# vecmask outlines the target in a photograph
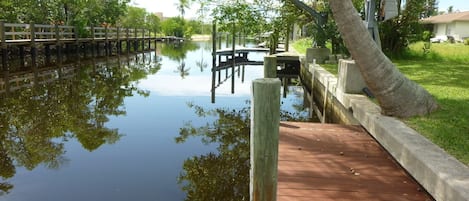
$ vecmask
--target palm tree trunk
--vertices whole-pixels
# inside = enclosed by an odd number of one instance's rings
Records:
[[[437,109],[438,105],[432,96],[423,88],[414,82],[405,77],[378,47],[371,37],[353,5],[351,0],[329,0],[330,6],[342,37],[349,51],[360,69],[366,83],[377,99],[384,115],[400,117],[408,117],[428,114]]]

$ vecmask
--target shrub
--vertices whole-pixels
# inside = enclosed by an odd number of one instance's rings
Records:
[[[434,37],[433,36],[433,34],[429,31],[424,31],[422,34],[422,40],[426,42],[426,41],[430,41],[430,38]]]
[[[469,45],[469,38],[466,38],[464,41],[465,46],[466,45]]]

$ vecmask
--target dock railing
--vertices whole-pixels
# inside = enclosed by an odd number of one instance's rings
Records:
[[[79,35],[78,27],[63,25],[51,25],[28,23],[30,24],[18,23],[8,23],[0,19],[0,43],[5,44],[19,44],[28,43],[33,41],[38,42],[45,42],[87,40],[91,41],[96,40],[115,40],[138,39],[157,39],[156,34],[151,32],[151,30],[145,29],[102,26],[94,27],[85,27],[84,30],[89,33],[82,36]],[[180,40],[183,38],[174,37],[174,40]],[[173,39],[170,37],[161,37],[165,39]]]

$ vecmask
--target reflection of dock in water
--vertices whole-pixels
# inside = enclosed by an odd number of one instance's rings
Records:
[[[82,65],[96,65],[98,66],[119,63],[128,62],[132,58],[139,59],[136,54],[128,54],[126,55],[122,55],[93,58],[88,58],[73,60],[65,62],[60,61],[52,64],[47,63],[41,66],[24,67],[20,70],[11,71],[7,70],[0,73],[0,94],[11,92],[40,85],[44,85],[53,83],[59,80],[67,80],[72,79],[77,76],[78,71]],[[151,62],[151,58],[145,61],[145,54],[144,52],[142,58],[144,63]],[[121,58],[126,58],[122,60]]]
[[[249,58],[249,53],[265,53],[266,55],[270,52],[268,48],[245,48],[237,47],[233,55],[233,49],[224,49],[218,50],[213,54],[212,71],[212,87],[211,92],[213,104],[215,101],[215,93],[216,89],[226,82],[231,79],[231,93],[234,94],[235,90],[235,83],[236,73],[238,78],[241,78],[241,82],[244,83],[245,71],[245,67],[258,66],[264,66],[264,59],[262,56],[262,60],[257,60]],[[294,53],[286,52],[282,49],[278,49],[279,53],[274,55],[276,58],[277,68],[276,72],[278,77],[282,80],[284,98],[288,92],[288,85],[291,84],[291,79],[295,79],[298,78],[300,70],[300,56]],[[222,75],[222,71],[225,71],[224,76]]]

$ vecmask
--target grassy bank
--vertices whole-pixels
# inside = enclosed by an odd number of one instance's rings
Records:
[[[409,126],[416,130],[465,164],[469,166],[469,81],[467,80],[469,73],[469,46],[461,44],[431,44],[430,53],[424,53],[423,48],[423,42],[412,44],[403,59],[397,59],[393,60],[401,72],[405,74],[408,78],[415,81],[429,91],[436,99],[440,106],[439,110],[425,117],[416,117],[402,120]],[[324,65],[324,67],[332,73],[336,74],[337,65]],[[294,43],[294,47],[300,52],[303,52],[296,48],[304,48],[309,47]]]

